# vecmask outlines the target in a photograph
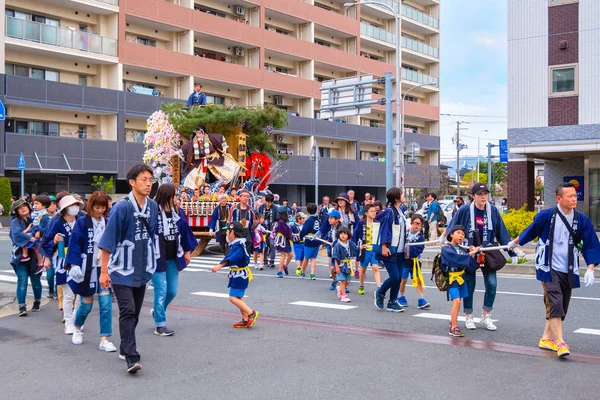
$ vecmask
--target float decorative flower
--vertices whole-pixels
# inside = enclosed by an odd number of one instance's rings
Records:
[[[144,138],[144,143],[146,147],[144,154],[143,161],[154,169],[154,178],[160,183],[169,183],[173,181],[172,175],[173,171],[171,161],[173,157],[178,157],[183,160],[183,155],[181,151],[181,145],[182,138],[179,134],[168,121],[168,115],[161,111],[156,111],[147,119],[147,132]]]

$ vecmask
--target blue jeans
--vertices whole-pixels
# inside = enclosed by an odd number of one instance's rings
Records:
[[[40,274],[32,275],[30,277],[29,273],[30,269],[28,264],[20,263],[17,267],[15,271],[17,276],[17,283],[16,294],[19,306],[26,306],[26,300],[28,283],[28,279],[30,279],[35,301],[40,301],[42,294],[42,289],[41,278]]]
[[[107,337],[112,336],[112,297],[108,289],[103,289],[98,284],[98,300],[99,308],[100,330],[100,337]],[[75,326],[80,328],[84,325],[87,318],[92,309],[93,303],[93,296],[89,297],[82,297],[81,302],[76,314],[75,321]]]
[[[492,310],[496,295],[497,281],[496,271],[488,271],[484,269],[482,270],[483,274],[485,290],[483,306],[483,310],[490,312]],[[476,273],[471,274],[465,273],[463,277],[467,285],[468,291],[468,296],[463,299],[464,303],[464,312],[467,314],[472,314],[473,310],[473,298],[476,285]]]
[[[389,275],[389,276],[382,284],[378,292],[381,294],[385,294],[390,289],[390,300],[397,300],[400,286],[401,278],[401,273],[404,267],[405,260],[404,253],[397,254],[396,262],[392,262],[384,261],[384,264]]]
[[[155,327],[166,327],[166,310],[168,306],[176,296],[178,289],[178,276],[179,272],[177,267],[176,260],[172,260],[166,260],[166,266],[167,270],[163,272],[155,272],[152,279],[154,290],[154,311]]]
[[[48,285],[48,291],[50,295],[56,294],[57,293],[57,289],[55,283],[55,271],[52,260],[50,260],[50,268],[46,269],[46,277]]]

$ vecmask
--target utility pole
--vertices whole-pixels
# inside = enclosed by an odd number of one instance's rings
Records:
[[[460,130],[465,128],[459,127],[466,122],[462,121],[457,121],[456,134],[455,138],[454,138],[456,146],[457,158],[456,170],[457,192],[457,196],[461,197],[460,188],[460,150],[467,148],[467,146],[460,143]]]
[[[492,183],[492,156],[491,152],[493,147],[497,146],[491,143],[488,143],[488,189],[490,190],[488,199],[491,203],[492,199],[491,187]]]

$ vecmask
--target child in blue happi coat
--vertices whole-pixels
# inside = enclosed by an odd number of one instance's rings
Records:
[[[307,211],[309,216],[305,221],[300,233],[300,240],[304,242],[304,251],[302,264],[301,275],[304,275],[309,262],[311,263],[310,279],[315,281],[316,260],[321,243],[313,238],[319,233],[320,227],[320,223],[317,214],[317,206],[313,203],[309,203],[307,206]]]
[[[350,231],[347,227],[340,227],[337,233],[337,240],[333,247],[331,259],[334,264],[336,276],[340,284],[337,288],[337,294],[339,299],[343,302],[349,302],[351,301],[347,294],[347,289],[352,278],[354,266],[354,260],[359,254],[358,248],[354,242],[350,241],[352,235]]]
[[[304,213],[300,212],[295,215],[295,222],[292,223],[291,226],[293,236],[292,240],[295,259],[297,267],[296,270],[296,275],[300,276],[304,278],[306,274],[302,272],[302,266],[304,258],[304,240],[300,236],[306,217]]]
[[[229,267],[229,281],[228,285],[230,302],[240,309],[242,320],[234,324],[234,328],[251,328],[254,324],[259,315],[258,311],[250,309],[244,300],[244,295],[249,283],[253,279],[251,270],[249,267],[250,257],[246,248],[246,244],[245,231],[241,223],[234,221],[221,229],[226,236],[229,247],[228,252],[224,259],[216,266],[212,268],[212,272],[217,272],[225,266]]]
[[[288,266],[292,257],[292,245],[293,235],[291,227],[288,224],[288,213],[285,211],[279,214],[277,222],[274,226],[271,236],[273,237],[275,249],[280,253],[280,258],[279,269],[277,273],[277,277],[282,278],[285,271],[285,275],[289,275]]]
[[[465,238],[465,228],[460,225],[454,225],[447,236],[448,244],[442,247],[441,258],[441,266],[442,272],[448,276],[448,296],[450,301],[452,301],[451,318],[449,329],[449,335],[455,337],[464,337],[458,326],[458,315],[461,303],[461,299],[467,297],[468,291],[463,275],[466,272],[472,273],[478,269],[479,265],[476,260],[480,247],[471,247],[467,250],[461,245]]]
[[[409,306],[405,294],[405,290],[409,275],[412,281],[412,286],[416,288],[417,295],[419,296],[417,305],[419,309],[430,309],[430,304],[424,298],[424,280],[421,269],[421,255],[425,247],[424,245],[418,245],[408,246],[407,244],[405,253],[406,262],[401,273],[401,279],[398,303],[403,307]],[[411,228],[407,234],[407,243],[420,243],[426,241],[422,233],[422,229],[425,222],[424,218],[417,213],[411,217]]]

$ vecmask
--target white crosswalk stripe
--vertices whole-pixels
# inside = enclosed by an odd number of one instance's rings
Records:
[[[217,265],[222,261],[223,257],[221,256],[215,256],[209,255],[211,256],[204,256],[192,258],[188,267],[184,271],[192,272],[196,272],[202,269],[210,269]],[[278,254],[275,258],[275,265],[279,264],[280,258]],[[250,264],[253,265],[252,258]],[[227,269],[226,266],[223,270]]]

